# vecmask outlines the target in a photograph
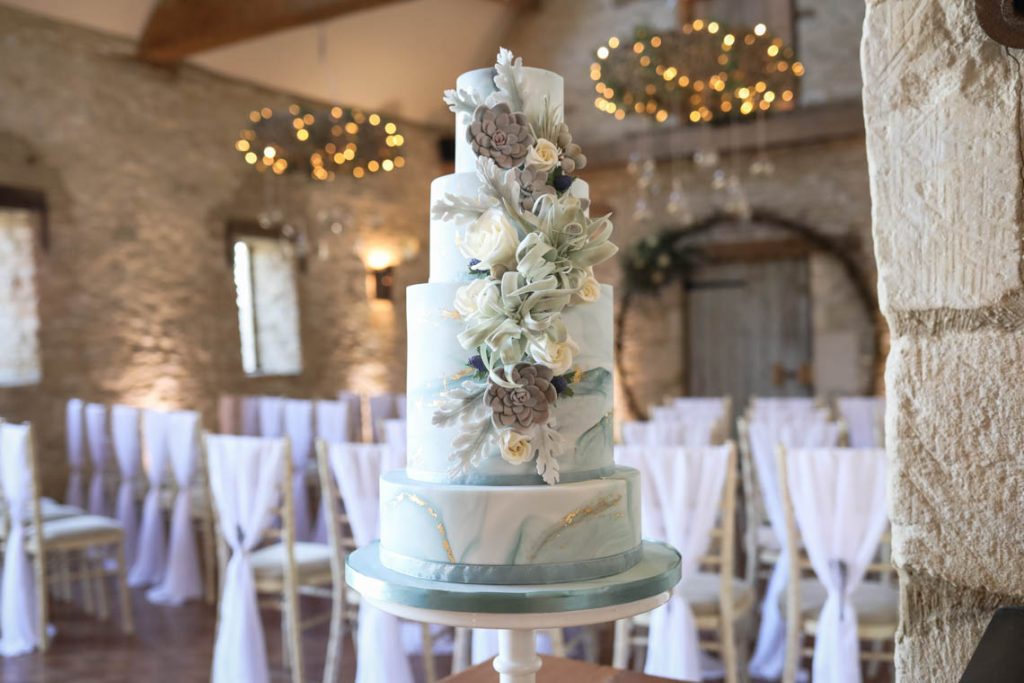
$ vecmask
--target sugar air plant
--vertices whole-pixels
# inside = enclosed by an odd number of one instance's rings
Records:
[[[485,97],[469,90],[448,90],[444,102],[467,123],[467,141],[476,153],[480,190],[473,196],[447,194],[431,207],[435,219],[457,219],[467,226],[459,245],[472,279],[457,291],[452,309],[463,325],[458,338],[468,357],[465,375],[444,392],[432,418],[436,426],[459,425],[451,456],[453,477],[469,473],[495,445],[504,461],[518,465],[534,463],[538,473],[548,485],[559,482],[559,456],[564,449],[553,409],[558,401],[571,398],[583,372],[574,365],[579,348],[565,327],[564,312],[573,306],[597,301],[602,293],[593,268],[612,257],[618,248],[609,241],[613,228],[608,216],[590,218],[587,202],[570,193],[576,174],[588,161],[563,120],[561,110],[530,94],[522,61],[501,48],[493,71],[496,90]]]

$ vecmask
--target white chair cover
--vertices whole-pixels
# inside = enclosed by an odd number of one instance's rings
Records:
[[[226,543],[231,548],[231,556],[225,569],[214,652],[211,683],[268,683],[270,678],[250,554],[260,541],[265,530],[272,520],[271,509],[277,502],[285,465],[285,440],[211,434],[208,438],[208,464],[211,489]]]
[[[725,417],[728,399],[721,397],[686,397],[675,397],[670,404],[682,414],[688,416],[716,419]]]
[[[840,397],[835,400],[837,408],[848,429],[849,445],[853,448],[882,448],[885,444],[879,442],[877,430],[885,413],[885,398],[872,396],[870,397]]]
[[[308,400],[288,399],[284,403],[284,430],[291,444],[291,454],[293,465],[292,485],[293,489],[296,540],[305,542],[312,538],[312,525],[310,517],[308,488],[306,478],[309,465],[313,459],[314,437],[314,421],[313,402]]]
[[[749,665],[751,676],[773,680],[782,677],[785,657],[785,618],[779,602],[788,582],[788,564],[785,559],[786,545],[786,526],[777,471],[776,449],[780,445],[789,448],[816,448],[833,447],[838,444],[840,424],[826,421],[820,412],[811,412],[802,417],[778,417],[750,422],[748,428],[750,451],[760,485],[762,499],[769,524],[780,545],[781,552],[769,579],[761,607],[761,617],[755,651]]]
[[[260,413],[261,397],[257,396],[243,396],[239,398],[239,432],[244,435],[258,436],[260,432]]]
[[[161,486],[168,464],[170,453],[167,435],[169,428],[169,413],[147,409],[143,415],[143,437],[146,454],[144,462],[148,487],[144,502],[135,559],[129,570],[127,579],[129,584],[134,587],[155,584],[163,578],[166,566],[167,549],[164,530],[164,523],[161,505]]]
[[[760,419],[767,419],[781,417],[789,417],[806,416],[817,411],[816,399],[812,397],[753,397],[751,400],[748,415],[751,420]]]
[[[130,566],[134,561],[137,546],[138,522],[135,495],[135,487],[141,463],[140,424],[140,409],[123,405],[116,405],[111,408],[111,434],[114,453],[118,463],[120,476],[116,502],[116,518],[121,525],[124,533],[123,542],[126,566]]]
[[[697,448],[675,447],[623,447],[625,460],[641,465],[642,497],[652,499],[655,512],[660,517],[665,534],[661,539],[676,547],[682,556],[682,583],[699,572],[699,558],[706,553],[720,508],[732,445],[728,443],[720,446]],[[697,626],[692,610],[680,591],[674,591],[668,603],[657,609],[651,614],[645,674],[689,680],[700,680],[702,667]],[[645,507],[642,514],[647,515],[649,508]]]
[[[886,455],[881,449],[811,449],[790,451],[787,455],[788,482],[798,528],[817,578],[826,587],[827,597],[818,620],[812,667],[812,680],[833,683],[858,683],[862,680],[857,632],[857,616],[850,597],[861,582],[887,524],[886,479]]]
[[[329,443],[356,442],[355,437],[350,402],[321,400],[316,402],[315,407],[316,420],[315,425],[317,438]],[[313,541],[319,543],[328,543],[327,524],[329,510],[325,501],[321,501],[317,511],[315,526],[312,536]]]
[[[393,457],[397,458],[400,462],[399,467],[405,467],[407,448],[407,423],[406,419],[395,418],[383,420],[383,425],[384,441],[392,451]]]
[[[350,442],[359,442],[363,440],[362,431],[362,414],[361,399],[360,395],[353,392],[343,390],[338,393],[338,400],[347,406],[349,418],[348,418],[351,432],[348,438],[343,440]]]
[[[64,502],[68,505],[83,507],[83,476],[82,471],[85,464],[84,419],[84,402],[76,398],[71,398],[66,405],[66,441],[69,470],[69,477]]]
[[[396,416],[400,419],[404,420],[407,419],[407,395],[403,393],[401,394],[395,394],[395,398]]]
[[[348,517],[356,545],[363,546],[378,538],[380,522],[379,476],[388,466],[389,448],[373,444],[332,443],[328,445],[328,456]],[[399,619],[372,606],[366,601],[362,601],[359,608],[359,622],[357,651],[375,655],[358,657],[355,683],[413,683],[414,677],[408,659],[404,654],[401,628]]]
[[[627,445],[644,445],[649,443],[648,433],[652,423],[644,421],[624,421],[621,426],[621,432],[622,442]]]
[[[166,566],[166,570],[159,583],[147,592],[147,599],[156,604],[179,605],[188,600],[200,597],[204,591],[191,513],[192,485],[196,470],[199,448],[200,413],[190,411],[178,411],[168,414],[166,435],[170,454],[170,461],[178,488],[172,511]]]
[[[37,638],[37,621],[35,593],[35,581],[30,559],[25,547],[25,528],[31,508],[32,494],[31,472],[29,466],[31,429],[28,425],[0,423],[0,482],[8,508],[10,531],[4,548],[3,573],[0,585],[0,655],[7,657],[17,656],[30,652],[39,645]]]
[[[221,434],[238,434],[240,426],[240,414],[241,402],[239,396],[227,394],[221,394],[218,399],[218,428]]]
[[[259,435],[268,438],[280,438],[285,436],[284,413],[285,399],[277,396],[260,396],[258,404],[259,426]]]
[[[91,474],[88,495],[88,512],[95,515],[108,516],[110,511],[105,489],[105,474],[110,448],[107,419],[107,409],[105,405],[97,403],[90,403],[85,405],[84,411],[86,435],[91,463]]]
[[[385,394],[370,395],[369,401],[372,433],[374,442],[381,443],[385,442],[384,421],[390,419],[397,417],[397,410],[395,396],[394,394],[387,393]]]

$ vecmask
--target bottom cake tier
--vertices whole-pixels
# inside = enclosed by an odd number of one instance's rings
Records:
[[[411,479],[401,469],[381,476],[381,562],[389,569],[425,579],[464,583],[499,584],[530,584],[587,580],[622,572],[637,564],[641,556],[640,498],[640,473],[632,468],[616,467],[607,477],[553,486],[486,486],[429,483]]]

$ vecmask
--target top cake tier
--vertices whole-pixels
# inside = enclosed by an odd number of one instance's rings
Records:
[[[562,76],[546,70],[523,66],[526,95],[525,100],[527,115],[533,119],[539,116],[545,105],[562,110],[564,102],[564,89]],[[456,80],[456,89],[477,93],[483,100],[496,91],[493,68],[485,68],[466,72]],[[477,158],[466,138],[467,123],[462,116],[456,116],[455,152],[455,173],[473,172],[476,168]]]

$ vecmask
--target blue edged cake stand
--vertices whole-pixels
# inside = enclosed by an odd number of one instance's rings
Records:
[[[641,561],[631,569],[615,575],[581,582],[514,586],[450,583],[417,578],[388,569],[381,564],[377,542],[354,551],[347,558],[346,582],[360,597],[379,609],[404,619],[460,627],[495,629],[499,630],[499,652],[493,663],[502,683],[533,683],[542,663],[536,652],[534,630],[604,623],[647,612],[665,603],[681,575],[679,553],[663,543],[644,541]]]

